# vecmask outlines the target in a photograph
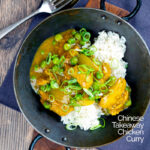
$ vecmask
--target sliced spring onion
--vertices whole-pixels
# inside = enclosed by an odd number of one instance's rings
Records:
[[[92,97],[94,97],[94,96],[91,91],[85,88],[83,88],[84,92],[88,95]]]
[[[77,79],[73,79],[66,81],[69,83],[67,84],[72,84],[77,83]]]
[[[91,50],[95,52],[97,51],[97,48],[93,45],[89,47],[89,50]]]
[[[61,34],[57,34],[56,36],[55,34],[55,41],[59,42],[60,41],[64,38],[63,37]]]
[[[64,50],[66,50],[67,51],[71,49],[71,44],[67,43],[65,43],[64,46]]]
[[[80,45],[84,46],[86,43],[85,41],[81,40],[80,43]]]
[[[91,36],[92,35],[88,32],[84,32],[82,35],[83,41],[88,42],[90,40]]]
[[[55,96],[51,95],[49,95],[49,100],[50,102],[54,102],[55,100]]]
[[[46,109],[50,109],[51,105],[48,101],[45,101],[43,104],[44,108]]]
[[[59,65],[54,65],[52,68],[53,72],[57,72],[60,68],[59,69]]]
[[[102,65],[102,63],[98,60],[94,58],[93,57],[93,62],[97,65]]]
[[[66,127],[66,129],[71,131],[76,129],[77,127],[77,125],[71,124],[67,124]]]
[[[51,88],[55,89],[59,88],[59,86],[57,82],[53,80],[53,81],[50,82]]]
[[[53,54],[49,53],[46,59],[46,63],[49,65],[51,61],[52,57],[52,55]]]
[[[64,112],[67,112],[69,110],[70,106],[66,104],[63,104],[62,107],[61,107]]]
[[[74,69],[73,68],[69,68],[68,71],[69,76],[70,75],[74,74]]]
[[[108,88],[105,84],[101,84],[100,87],[100,91],[104,93],[106,93],[110,90]]]
[[[113,86],[116,81],[116,77],[115,76],[111,76],[105,83],[105,85],[109,86]]]
[[[83,50],[82,48],[82,53],[87,56],[91,56],[94,55],[94,51],[84,48]]]
[[[76,39],[80,41],[81,39],[81,35],[78,33],[76,33],[75,36]]]
[[[86,32],[86,29],[85,28],[81,28],[79,32],[82,36],[83,34],[84,33]]]
[[[94,126],[89,129],[91,130],[95,130],[101,127],[101,124]]]
[[[105,128],[105,119],[103,118],[99,118],[100,122],[101,128]],[[101,120],[103,123],[101,125]]]

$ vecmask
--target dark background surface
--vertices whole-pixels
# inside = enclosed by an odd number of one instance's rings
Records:
[[[109,150],[111,149],[115,150],[115,149],[134,150],[149,150],[150,148],[149,140],[150,132],[149,123],[150,125],[149,116],[150,111],[148,108],[148,110],[144,117],[144,126],[144,143],[134,142],[130,142],[129,144],[126,140],[126,137],[124,137],[116,142],[103,147],[101,149],[105,150]],[[149,9],[150,5],[150,1],[148,0],[144,0],[143,3],[143,4],[139,12],[134,18],[129,21],[137,30],[142,36],[146,42],[148,46],[149,48],[150,46],[150,36],[149,38],[150,32],[150,11]],[[0,102],[14,109],[19,110],[18,106],[17,105],[13,90],[13,86],[12,79],[13,72],[14,60],[9,70],[1,87],[0,88]],[[134,7],[136,3],[135,0],[128,0],[130,1],[124,0],[117,1],[115,0],[108,0],[110,1],[106,1],[130,11]],[[46,17],[49,15],[47,15],[42,14],[35,17],[34,18],[26,34],[27,35],[32,29],[36,25],[42,20]],[[77,5],[75,6],[85,6],[85,5],[87,2],[87,0],[83,1]],[[138,137],[143,137],[143,135],[138,135],[140,136],[135,136]]]

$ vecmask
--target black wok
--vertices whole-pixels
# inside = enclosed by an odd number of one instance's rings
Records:
[[[45,39],[58,33],[66,30],[70,28],[76,28],[76,29],[84,27],[90,31],[95,38],[98,32],[102,30],[110,31],[110,30],[118,33],[126,38],[127,51],[124,59],[129,63],[127,71],[127,75],[126,79],[132,89],[132,106],[128,109],[120,113],[122,115],[127,116],[143,116],[146,109],[149,103],[150,95],[150,57],[149,53],[148,48],[142,38],[136,30],[129,24],[121,18],[105,11],[96,9],[80,8],[76,9],[71,9],[60,12],[47,18],[34,29],[25,40],[22,45],[18,54],[14,70],[14,88],[17,101],[20,108],[25,117],[28,121],[41,135],[54,142],[63,145],[67,147],[97,147],[111,142],[116,140],[122,136],[117,133],[117,129],[113,128],[112,122],[118,122],[117,116],[110,116],[106,117],[106,127],[103,129],[99,129],[92,131],[84,131],[77,129],[74,131],[70,131],[66,130],[59,117],[53,113],[44,109],[40,103],[39,98],[33,91],[30,85],[29,72],[30,67],[35,53],[37,49],[40,45]],[[140,4],[140,0],[138,0],[138,5],[130,15],[124,18],[126,20],[132,17],[139,8]],[[120,123],[129,123],[134,124],[138,121],[124,121]],[[104,8],[104,1],[102,1],[101,7]],[[130,128],[126,129],[130,131]]]

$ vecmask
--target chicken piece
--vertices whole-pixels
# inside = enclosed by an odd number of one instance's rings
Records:
[[[49,78],[45,77],[40,77],[36,80],[36,84],[39,86],[41,86],[49,83],[50,82]]]
[[[118,113],[124,109],[124,105],[126,101],[127,101],[129,97],[129,93],[128,92],[125,88],[126,88],[126,80],[123,78],[119,78],[116,82],[116,83],[108,90],[112,92],[110,92],[101,98],[101,99],[99,103],[99,104],[103,109],[107,109],[110,114],[113,115],[120,114]]]
[[[60,116],[64,116],[68,114],[69,113],[74,110],[74,108],[70,106],[65,105],[67,106],[66,107],[68,107],[65,112],[63,109],[64,106],[65,108],[64,104],[62,103],[60,103],[56,101],[53,102],[49,104],[52,106],[50,106],[50,110],[54,112]],[[40,100],[43,105],[46,100],[42,99]]]
[[[81,100],[78,102],[81,106],[86,106],[94,104],[95,101],[93,100],[87,99],[89,98],[85,98]]]
[[[88,75],[84,73],[81,73],[79,74],[80,69],[79,71],[78,66],[78,65],[74,67],[73,66],[74,72],[72,74],[73,77],[77,79],[77,81],[80,85],[82,88],[86,88],[87,89],[91,87],[93,83],[93,74],[91,73]],[[85,70],[83,68],[79,68],[84,72]]]
[[[94,69],[96,70],[94,71],[99,71],[99,66],[98,66],[88,57],[83,54],[81,54],[78,56],[79,62],[79,64],[83,64],[88,66]]]
[[[41,90],[38,91],[38,92],[40,96],[43,100],[48,100],[49,98],[49,93],[45,92],[44,92]]]
[[[54,112],[60,116],[65,116],[70,113],[70,112],[74,110],[75,109],[71,106],[66,105],[66,107],[68,107],[66,111],[63,110],[62,107],[65,107],[63,103],[60,103],[56,101],[54,101],[51,105],[51,106],[50,110]]]
[[[109,79],[111,75],[111,69],[108,63],[103,63],[102,66],[102,71],[104,76],[103,77],[100,81],[102,83],[103,83]]]
[[[68,104],[70,99],[69,97],[70,96],[64,93],[64,92],[59,89],[53,89],[50,91],[50,95],[53,95],[55,97],[55,101],[59,102],[60,103]]]

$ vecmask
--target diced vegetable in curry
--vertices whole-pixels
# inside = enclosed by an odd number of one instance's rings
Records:
[[[54,112],[60,116],[64,116],[73,111],[75,106],[85,106],[90,105],[94,103],[98,103],[104,111],[106,111],[111,115],[117,115],[123,110],[127,108],[131,105],[130,92],[129,87],[126,83],[125,79],[121,78],[115,79],[117,78],[111,75],[111,68],[108,63],[103,62],[99,62],[94,56],[94,51],[95,47],[86,48],[90,41],[91,34],[84,29],[77,31],[74,29],[70,29],[66,31],[61,33],[60,33],[45,40],[41,45],[35,55],[30,71],[30,76],[31,84],[34,90],[39,94],[41,98],[41,102],[45,108],[50,110]]]

